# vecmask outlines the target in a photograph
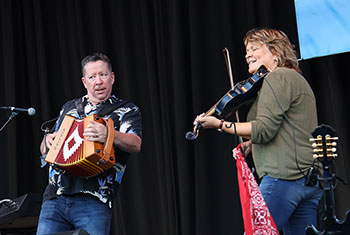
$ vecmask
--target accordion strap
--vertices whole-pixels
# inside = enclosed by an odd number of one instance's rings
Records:
[[[84,107],[85,105],[82,101],[81,99],[75,99],[74,102],[75,106],[80,118],[85,118],[86,116],[84,111]]]
[[[111,156],[114,140],[114,127],[113,120],[109,118],[110,119],[106,120],[102,118],[102,121],[103,119],[105,123],[107,128],[107,137],[106,142],[104,146],[103,155],[103,160],[107,161],[110,160],[110,154]],[[113,162],[115,165],[115,159],[114,157]]]

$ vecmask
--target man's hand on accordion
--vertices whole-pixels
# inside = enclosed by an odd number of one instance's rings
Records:
[[[100,123],[90,120],[90,122],[87,127],[84,131],[83,135],[86,137],[87,137],[88,142],[89,141],[104,143],[106,141],[107,137],[107,127],[104,125]]]
[[[46,134],[41,144],[40,149],[42,155],[46,154],[50,148],[56,136],[57,132],[52,133]]]

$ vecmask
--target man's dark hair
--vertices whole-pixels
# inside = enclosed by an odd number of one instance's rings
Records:
[[[92,62],[101,61],[106,62],[111,73],[113,71],[112,68],[112,66],[109,58],[105,55],[101,53],[94,53],[85,57],[81,62],[81,71],[83,76],[85,76],[85,67],[87,63]]]

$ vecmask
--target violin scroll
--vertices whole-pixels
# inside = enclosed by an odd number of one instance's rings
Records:
[[[199,130],[200,130],[202,126],[201,126],[200,122],[197,122],[197,123],[194,128],[192,132],[190,132],[190,131],[185,134],[185,138],[188,140],[194,141],[193,140],[197,139],[197,138],[199,134]]]

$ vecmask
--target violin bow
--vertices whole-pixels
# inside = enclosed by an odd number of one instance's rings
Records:
[[[233,79],[231,66],[229,52],[227,48],[226,47],[221,51],[223,52],[226,63],[226,66],[228,74],[230,79],[231,89],[232,91],[234,88],[234,83]],[[237,109],[235,112],[236,117],[236,121],[239,122],[240,122],[239,118],[239,114]],[[238,135],[239,139],[239,143],[241,143],[243,142],[243,138],[242,137]]]

